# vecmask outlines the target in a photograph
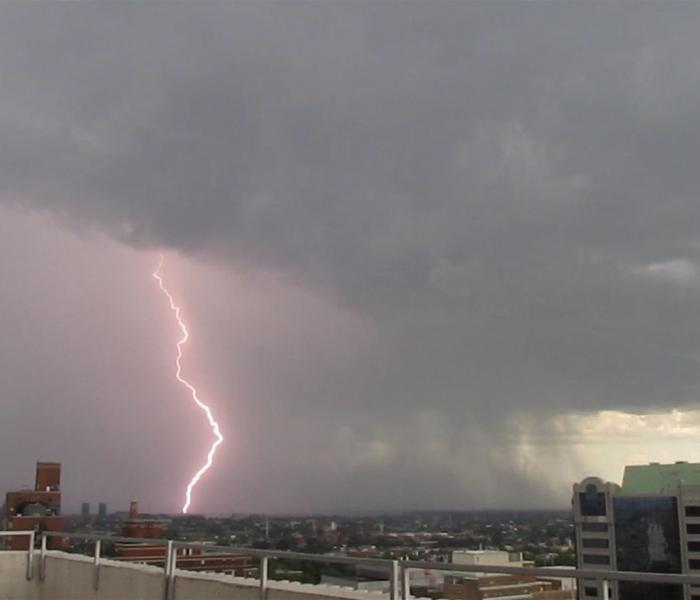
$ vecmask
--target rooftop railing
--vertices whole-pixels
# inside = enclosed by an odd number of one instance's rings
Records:
[[[389,600],[410,600],[410,570],[415,569],[447,572],[451,574],[470,573],[532,576],[540,578],[571,579],[596,583],[603,592],[599,597],[608,598],[608,590],[610,582],[632,582],[658,584],[700,586],[700,576],[693,575],[589,569],[564,569],[553,567],[518,567],[501,565],[469,564],[356,557],[224,546],[175,540],[140,538],[81,533],[17,531],[1,531],[0,536],[29,536],[26,577],[31,580],[34,572],[35,536],[39,536],[40,542],[38,576],[41,581],[46,577],[47,542],[49,538],[59,538],[65,540],[81,540],[94,542],[93,566],[93,586],[98,589],[103,542],[160,545],[164,546],[164,558],[163,575],[165,579],[165,600],[175,600],[175,582],[179,549],[187,549],[242,554],[259,559],[259,588],[260,600],[266,600],[269,578],[268,566],[271,560],[290,560],[356,566],[363,565],[382,566],[389,575]]]
[[[32,530],[26,531],[19,530],[17,531],[0,531],[0,538],[28,537],[29,539],[27,554],[27,563],[26,576],[27,580],[31,580],[33,573],[33,564],[35,540],[36,532]]]

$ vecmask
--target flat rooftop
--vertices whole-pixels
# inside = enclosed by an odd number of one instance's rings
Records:
[[[652,463],[644,465],[633,465],[625,467],[622,485],[618,495],[634,496],[639,495],[674,495],[680,485],[700,485],[700,463],[677,462],[668,464]]]

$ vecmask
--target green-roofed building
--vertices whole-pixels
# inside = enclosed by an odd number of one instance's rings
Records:
[[[627,496],[648,495],[676,495],[680,486],[700,486],[700,463],[677,462],[672,464],[651,463],[646,465],[633,465],[625,467],[622,485],[618,494]]]
[[[574,485],[573,504],[577,544],[577,565],[583,569],[632,571],[643,572],[700,574],[700,463],[677,462],[672,464],[651,463],[646,465],[632,465],[625,468],[622,485],[604,481],[596,477],[590,477]],[[700,587],[619,582],[610,584],[608,597],[617,600],[700,600]],[[579,587],[579,600],[602,599],[606,596],[602,584],[585,580]]]

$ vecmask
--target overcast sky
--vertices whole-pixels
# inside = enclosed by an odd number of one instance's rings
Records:
[[[700,459],[700,108],[700,4],[693,2],[518,2],[44,2],[0,3],[0,491],[31,482],[35,459],[62,460],[66,506],[102,501],[119,510],[136,497],[147,511],[176,511],[213,437],[174,375],[176,326],[151,275],[163,250],[166,277],[193,334],[183,360],[186,373],[211,405],[226,439],[194,496],[192,511],[324,511],[420,508],[565,507],[574,481],[593,474],[619,481],[624,463]]]

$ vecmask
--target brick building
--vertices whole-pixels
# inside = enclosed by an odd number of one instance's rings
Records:
[[[196,571],[223,572],[244,576],[252,574],[257,571],[248,555],[235,553],[203,554],[201,550],[195,549],[178,549],[177,566],[181,569]],[[119,561],[143,563],[158,566],[164,566],[166,549],[162,543],[154,543],[137,542],[133,543],[115,543],[115,550]],[[160,540],[164,539],[165,524],[163,520],[139,517],[137,501],[132,501],[130,505],[129,516],[122,525],[121,535],[125,537]]]
[[[60,516],[61,502],[60,482],[61,468],[60,463],[50,462],[37,462],[36,467],[35,485],[33,490],[18,490],[6,492],[4,523],[4,529],[9,530],[62,531],[64,522]],[[7,545],[9,549],[20,550],[28,548],[29,541],[26,536],[8,538]],[[49,541],[49,548],[61,548],[61,540],[52,537]]]
[[[538,580],[535,576],[519,575],[500,575],[476,573],[447,577],[444,583],[442,597],[448,600],[482,600],[502,598],[525,600],[573,600],[573,592],[559,589],[559,582]]]

